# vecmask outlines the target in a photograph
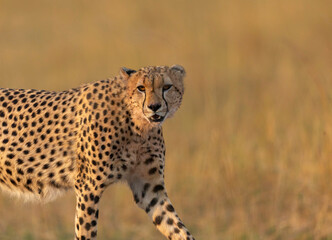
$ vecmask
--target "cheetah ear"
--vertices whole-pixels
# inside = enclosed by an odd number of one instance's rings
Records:
[[[131,75],[132,74],[136,72],[136,70],[129,69],[125,67],[122,67],[120,71],[120,75],[125,79],[128,79]]]
[[[174,73],[176,75],[182,78],[186,75],[185,69],[180,65],[174,65],[170,67],[170,71]]]

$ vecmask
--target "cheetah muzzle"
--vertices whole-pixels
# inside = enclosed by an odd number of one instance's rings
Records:
[[[176,65],[171,67],[163,66],[147,67],[136,70],[122,68],[118,76],[61,92],[0,88],[0,185],[1,189],[26,198],[35,198],[45,201],[53,199],[57,194],[69,189],[74,189],[77,200],[75,222],[75,239],[80,240],[96,239],[100,199],[107,186],[120,181],[127,182],[133,193],[134,199],[138,206],[146,211],[155,225],[168,239],[185,240],[194,240],[192,236],[182,223],[168,197],[164,182],[165,147],[161,125],[167,118],[172,117],[180,106],[184,92],[183,81],[186,72],[183,67]]]

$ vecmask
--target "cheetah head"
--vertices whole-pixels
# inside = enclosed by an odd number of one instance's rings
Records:
[[[121,68],[120,75],[126,84],[127,96],[129,101],[128,105],[131,111],[132,116],[134,120],[142,121],[151,126],[159,126],[167,118],[172,117],[181,104],[182,98],[184,92],[183,79],[185,75],[185,71],[183,67],[178,65],[170,67],[165,66],[149,67],[142,68],[137,71],[125,68]]]

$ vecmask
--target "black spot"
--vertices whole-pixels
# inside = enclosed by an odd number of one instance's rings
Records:
[[[134,194],[134,199],[135,203],[138,203],[139,201],[138,195],[136,194]]]
[[[18,170],[17,168],[17,173],[21,175],[25,175],[24,174],[23,170],[19,168]]]
[[[157,185],[153,188],[153,192],[157,193],[156,192],[164,190],[164,186],[160,185]]]
[[[175,211],[173,206],[170,204],[169,203],[166,207],[166,209],[170,212],[174,212]]]
[[[12,179],[10,179],[10,181],[13,185],[17,186],[17,183]]]
[[[148,175],[150,175],[154,174],[157,170],[157,168],[155,167],[153,168],[151,168],[148,173],[150,174]]]
[[[93,208],[89,207],[88,206],[88,210],[87,208],[88,215],[92,215],[95,211]]]
[[[181,230],[184,226],[185,225],[181,222],[178,222],[177,225]]]
[[[155,160],[153,158],[149,158],[147,159],[146,159],[144,163],[146,164],[150,164]]]
[[[96,237],[97,233],[96,231],[92,231],[91,233],[91,237]]]
[[[155,216],[154,223],[156,225],[160,225],[163,219],[163,217],[161,216],[157,216],[156,218]]]
[[[172,225],[174,222],[174,220],[170,218],[169,219],[168,217],[167,224]]]
[[[158,202],[158,199],[157,198],[153,198],[150,203],[149,206],[152,207]]]

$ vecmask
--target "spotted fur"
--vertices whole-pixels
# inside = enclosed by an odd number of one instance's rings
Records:
[[[74,188],[77,199],[75,225],[76,240],[96,239],[100,197],[108,185],[121,181],[126,181],[132,190],[135,202],[151,217],[154,224],[168,239],[194,240],[176,213],[173,206],[168,198],[164,184],[165,147],[161,125],[166,118],[171,117],[180,106],[183,94],[183,79],[185,72],[181,66],[176,65],[172,67],[163,66],[143,68],[137,71],[123,68],[118,76],[111,79],[100,81],[62,92],[31,90],[0,89],[0,185],[2,189],[26,197],[31,197],[46,201],[51,199],[64,190]]]

